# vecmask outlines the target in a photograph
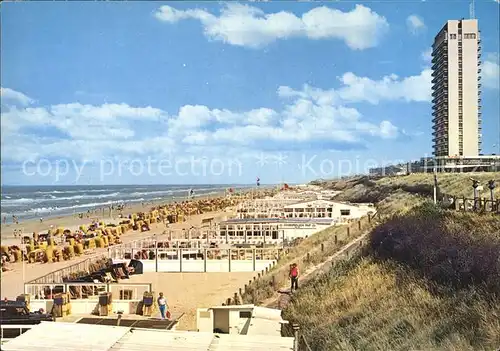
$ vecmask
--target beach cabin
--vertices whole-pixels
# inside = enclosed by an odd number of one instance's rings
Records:
[[[334,219],[324,218],[250,218],[246,219],[232,219],[220,223],[217,235],[218,239],[230,244],[253,244],[257,245],[264,244],[274,244],[278,245],[284,242],[298,238],[303,238],[318,232],[335,224]]]
[[[278,218],[283,216],[283,208],[287,205],[294,204],[301,201],[300,199],[266,198],[262,199],[257,199],[250,201],[246,201],[237,206],[236,213],[236,218]]]
[[[339,223],[347,222],[349,220],[359,218],[376,211],[372,204],[355,204],[323,200],[314,200],[285,206],[284,211],[284,218],[327,218],[332,219]]]

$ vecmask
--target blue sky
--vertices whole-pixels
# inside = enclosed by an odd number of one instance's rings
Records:
[[[2,184],[251,183],[259,176],[263,183],[307,181],[365,171],[369,167],[391,161],[415,159],[431,153],[431,123],[429,49],[435,35],[447,20],[468,17],[469,4],[464,1],[423,2],[315,3],[272,2],[268,3],[54,2],[2,3],[2,75]],[[498,60],[499,4],[493,0],[476,2],[476,13],[482,33],[483,59],[483,153],[499,152],[494,146],[499,138]]]

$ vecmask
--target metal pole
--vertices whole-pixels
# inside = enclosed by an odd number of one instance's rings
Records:
[[[25,248],[23,244],[24,232],[24,228],[21,228],[21,254],[22,266],[22,270],[23,288],[26,280],[25,277],[25,267],[24,252]]]
[[[433,194],[433,198],[434,204],[437,204],[437,170],[435,166],[434,171],[434,181]]]

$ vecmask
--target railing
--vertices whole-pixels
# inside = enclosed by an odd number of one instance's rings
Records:
[[[64,293],[69,292],[71,299],[85,299],[98,298],[99,294],[105,292],[112,292],[114,300],[142,300],[144,292],[152,292],[152,283],[93,283],[69,282],[67,283],[44,284],[38,283],[25,283],[24,288],[24,293],[30,295],[30,301],[41,300],[51,300],[54,295],[58,293]],[[122,291],[129,291],[126,293],[122,293]]]
[[[52,272],[38,278],[35,278],[27,283],[33,284],[52,283],[58,283],[63,281],[63,277],[67,277],[71,274],[83,271],[88,272],[92,263],[103,259],[107,257],[103,254],[97,254],[74,264]]]
[[[36,326],[36,324],[34,325],[9,325],[1,324],[0,327],[0,340],[2,344],[7,341],[16,337],[22,334],[32,328]]]

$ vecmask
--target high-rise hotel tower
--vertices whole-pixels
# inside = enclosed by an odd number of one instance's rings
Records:
[[[435,157],[477,157],[481,151],[481,147],[480,78],[480,33],[478,29],[478,21],[474,19],[463,19],[461,20],[449,20],[436,36],[432,48],[432,69],[433,137],[434,149],[433,153]]]

